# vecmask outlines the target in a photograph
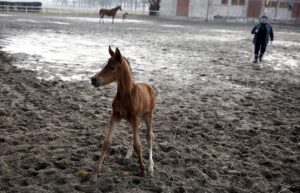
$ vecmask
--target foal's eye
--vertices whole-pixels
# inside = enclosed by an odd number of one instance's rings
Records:
[[[110,68],[109,66],[110,70],[114,70],[115,68],[115,66],[110,66]]]

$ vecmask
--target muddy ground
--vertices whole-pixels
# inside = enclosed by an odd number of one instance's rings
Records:
[[[171,21],[154,18],[135,18],[138,22],[133,21],[99,24],[96,20],[90,21],[50,17],[38,14],[28,15],[3,13],[0,17],[0,35],[1,39],[0,66],[0,192],[25,192],[32,193],[55,192],[155,192],[260,193],[285,193],[300,192],[300,69],[300,31],[297,27],[274,25],[275,41],[266,54],[265,61],[255,65],[250,62],[252,55],[249,31],[253,24],[208,24],[183,20]],[[115,132],[112,145],[96,183],[92,185],[84,181],[80,174],[90,173],[98,157],[98,152],[105,135],[105,130],[111,111],[111,102],[117,88],[113,85],[98,90],[91,86],[88,77],[98,70],[108,56],[107,49],[108,43],[128,52],[135,79],[148,82],[155,85],[159,91],[153,126],[156,135],[154,150],[155,173],[153,177],[139,175],[137,159],[135,155],[129,161],[125,157],[131,133],[130,127],[124,122]],[[54,34],[75,34],[83,37],[90,36],[100,49],[104,50],[97,65],[91,62],[91,69],[86,70],[79,80],[63,81],[63,77],[71,76],[74,72],[68,65],[61,71],[51,66],[60,66],[59,62],[43,60],[43,56],[20,52],[15,52],[22,44],[7,51],[7,46],[11,45],[14,37],[33,33],[42,35],[50,31]],[[148,165],[147,144],[145,138],[145,125],[142,125],[141,139],[146,166]],[[44,42],[44,50],[51,50],[50,42]],[[85,55],[84,50],[79,50],[75,55]],[[74,66],[85,65],[80,62],[74,62]],[[62,54],[54,49],[53,53]],[[85,56],[84,60],[89,60],[89,56]],[[31,45],[27,45],[30,53]]]

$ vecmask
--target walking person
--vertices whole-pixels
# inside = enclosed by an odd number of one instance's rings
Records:
[[[259,58],[259,61],[262,61],[262,59],[267,47],[267,45],[269,42],[269,40],[273,41],[274,37],[273,34],[273,30],[271,24],[268,23],[268,18],[266,15],[262,15],[260,19],[260,23],[256,25],[255,25],[251,32],[253,34],[254,34],[253,42],[255,46],[254,57],[254,63],[258,63],[257,62]]]

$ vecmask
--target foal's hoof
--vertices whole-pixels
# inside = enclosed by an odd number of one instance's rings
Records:
[[[91,184],[94,184],[97,180],[97,175],[93,174],[91,174],[89,180]]]
[[[140,174],[143,178],[144,177],[147,175],[145,170],[144,170],[143,171],[142,170]]]
[[[148,175],[152,177],[154,176],[154,171],[152,170],[148,170]]]

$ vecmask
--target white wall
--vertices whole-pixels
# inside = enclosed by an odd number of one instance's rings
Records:
[[[284,19],[291,18],[292,13],[293,12],[287,9],[289,8],[278,8],[277,11],[276,19]],[[276,8],[267,8],[266,10],[267,16],[271,19],[275,19]]]
[[[207,12],[207,8],[208,0],[190,0],[189,7],[189,17],[195,17],[206,18]]]
[[[213,20],[215,16],[228,17],[245,17],[247,16],[248,6],[248,1],[250,0],[246,0],[246,1],[244,6],[232,5],[231,4],[231,0],[228,0],[228,5],[222,5],[220,0],[190,0],[189,3],[189,17],[197,17],[205,19],[207,15],[207,7],[208,1],[210,1],[209,7],[208,18],[209,20]],[[161,0],[160,9],[160,15],[171,16],[176,16],[177,4],[177,0]],[[277,13],[277,19],[287,19],[291,18],[291,11],[290,11],[286,8],[278,8]],[[275,8],[268,8],[267,13],[270,18],[270,19],[274,19],[275,15]]]
[[[176,16],[177,4],[177,0],[161,0],[160,7],[160,15],[165,16]]]
[[[248,4],[248,0],[245,1],[245,5],[231,5],[231,0],[228,0],[228,4],[227,5],[221,4],[221,0],[213,0],[213,4],[211,6],[209,10],[209,13],[210,17],[216,16],[217,15],[225,17],[245,17],[247,16]]]
[[[277,13],[276,19],[284,19],[291,18],[292,16],[292,11],[287,9],[288,8],[278,8]]]

